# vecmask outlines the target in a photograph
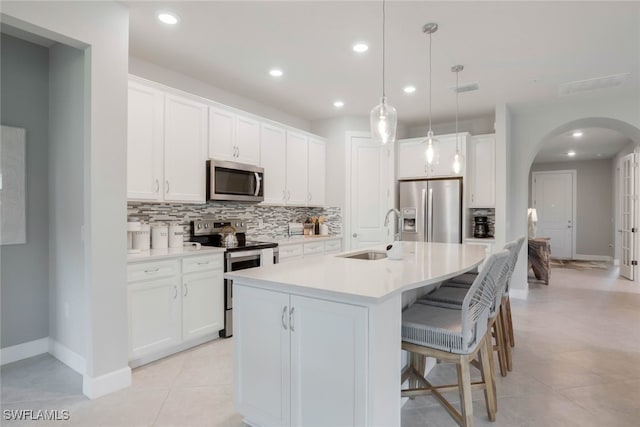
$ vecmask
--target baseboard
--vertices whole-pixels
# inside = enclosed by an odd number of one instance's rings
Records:
[[[24,359],[49,352],[49,337],[43,338],[8,347],[0,349],[0,364],[3,365]]]
[[[616,266],[620,266],[620,259],[614,259],[613,261],[613,265]]]
[[[522,299],[526,300],[528,296],[528,289],[517,289],[511,288],[509,291],[509,295],[511,298],[518,299]]]
[[[589,255],[575,254],[573,258],[576,260],[587,261],[600,261],[611,262],[613,257],[609,256],[593,255]]]
[[[199,338],[187,341],[175,346],[140,357],[130,360],[128,365],[132,368],[136,368],[171,355],[216,339],[220,339],[218,331]]]
[[[52,338],[49,338],[49,353],[58,360],[66,365],[78,373],[84,375],[86,371],[86,362],[84,358],[59,342]]]
[[[132,382],[131,370],[128,366],[126,367],[98,377],[91,377],[86,374],[83,375],[83,394],[89,398],[94,399],[130,386]]]

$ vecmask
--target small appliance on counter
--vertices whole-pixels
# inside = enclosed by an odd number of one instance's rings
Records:
[[[489,237],[488,220],[487,216],[474,216],[474,224],[473,237],[478,238],[485,238]]]
[[[215,220],[213,217],[191,221],[190,241],[199,243],[204,246],[211,246],[225,248],[225,258],[224,271],[229,272],[277,263],[279,259],[278,244],[274,242],[263,242],[246,240],[247,224],[242,219]],[[221,337],[231,337],[233,333],[232,311],[233,305],[233,297],[232,280],[224,279],[224,294],[225,318],[224,329],[219,332]]]
[[[289,223],[288,226],[288,235],[290,236],[303,235],[304,233],[304,228],[303,223]]]

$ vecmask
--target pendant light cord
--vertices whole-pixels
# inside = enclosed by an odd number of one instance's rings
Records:
[[[456,69],[456,122],[456,153],[460,154],[459,153],[459,141],[458,126],[459,104],[459,93],[458,89],[459,85],[459,69]]]
[[[382,58],[383,62],[382,75],[382,93],[383,97],[386,97],[385,88],[385,25],[386,21],[385,8],[385,0],[383,0],[382,3]]]
[[[432,113],[432,42],[432,33],[429,33],[429,133],[433,132],[432,131],[431,124],[432,117],[431,119]]]

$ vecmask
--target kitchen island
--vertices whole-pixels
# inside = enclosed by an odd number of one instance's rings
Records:
[[[366,251],[362,249],[336,255],[326,255],[283,264],[233,272],[224,275],[234,281],[234,399],[236,408],[249,424],[257,426],[348,426],[399,426],[401,409],[400,384],[401,358],[401,314],[404,297],[418,289],[427,290],[435,287],[442,281],[472,269],[482,262],[486,254],[484,248],[474,245],[403,242],[403,260],[379,259],[375,260],[347,258]],[[366,249],[383,253],[385,245]]]

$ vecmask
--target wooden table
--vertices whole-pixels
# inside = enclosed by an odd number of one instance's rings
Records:
[[[528,240],[528,268],[532,268],[536,279],[543,281],[547,285],[549,284],[550,272],[550,259],[551,251],[550,238],[546,237],[540,237]]]

